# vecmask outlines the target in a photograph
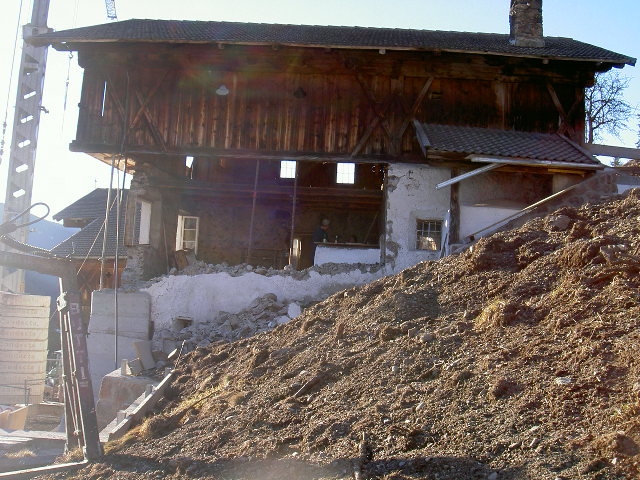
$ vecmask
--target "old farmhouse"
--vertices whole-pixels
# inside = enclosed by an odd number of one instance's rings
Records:
[[[510,35],[377,28],[259,24],[206,21],[130,20],[32,36],[30,42],[76,53],[84,74],[77,133],[70,149],[86,153],[133,175],[127,205],[125,241],[129,251],[127,269],[142,279],[165,273],[177,250],[192,249],[198,258],[210,263],[249,263],[281,268],[289,264],[299,269],[323,262],[381,263],[393,271],[447,253],[452,246],[477,235],[523,210],[598,175],[603,166],[584,148],[584,89],[592,84],[595,73],[634,64],[636,59],[572,39],[542,36],[542,2],[511,0]],[[311,235],[325,217],[330,220],[329,242],[316,246]]]

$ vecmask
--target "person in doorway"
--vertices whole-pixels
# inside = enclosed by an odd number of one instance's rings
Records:
[[[328,242],[328,231],[330,223],[328,219],[324,218],[322,221],[320,226],[313,232],[312,237],[312,252],[311,256],[312,264],[315,264],[315,257],[316,247],[318,243]]]
[[[325,218],[321,221],[321,225],[317,228],[313,234],[312,239],[314,243],[320,243],[327,242],[329,237],[328,236],[328,231],[330,223],[329,219]]]

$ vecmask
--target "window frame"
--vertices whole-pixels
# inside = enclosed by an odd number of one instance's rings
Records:
[[[355,177],[356,163],[352,162],[338,162],[336,165],[336,183],[343,185],[355,185]]]
[[[427,218],[416,218],[415,229],[416,234],[415,241],[415,249],[417,250],[429,252],[437,252],[441,250],[442,246],[444,223],[443,219]],[[427,248],[427,242],[432,242],[435,244],[435,248]]]
[[[146,200],[140,199],[136,201],[137,225],[138,229],[137,236],[137,245],[150,245],[151,216],[152,212],[152,203]]]
[[[292,180],[296,178],[297,174],[297,160],[288,160],[284,159],[280,161],[280,167],[279,178],[286,180]]]
[[[181,250],[187,249],[191,249],[197,254],[199,234],[199,217],[190,215],[178,215],[177,231],[176,238],[176,251]],[[185,240],[185,231],[194,231],[194,240]],[[195,219],[195,228],[185,228],[185,221]],[[193,248],[184,244],[187,243],[193,244]]]

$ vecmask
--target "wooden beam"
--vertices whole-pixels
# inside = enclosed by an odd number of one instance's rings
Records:
[[[640,149],[636,148],[621,147],[617,146],[596,144],[585,144],[582,146],[592,154],[612,157],[629,159],[640,160]]]
[[[167,152],[167,146],[160,131],[156,126],[153,118],[148,110],[147,105],[151,99],[157,92],[164,81],[168,74],[166,70],[164,73],[158,80],[146,97],[143,97],[141,93],[138,89],[135,89],[135,96],[139,103],[140,107],[129,126],[128,130],[131,130],[143,115],[146,120],[152,136],[163,152]],[[123,145],[127,143],[124,140]]]
[[[426,81],[421,90],[415,99],[412,106],[410,110],[406,110],[406,105],[402,101],[404,110],[406,115],[398,131],[398,137],[401,139],[405,131],[408,126],[414,119],[420,106],[421,105],[433,82],[434,77],[429,77]]]
[[[558,96],[555,90],[550,82],[546,82],[547,89],[553,102],[561,117],[561,121],[559,127],[559,133],[566,133],[570,138],[575,139],[575,131],[568,121],[569,116],[562,105]],[[571,112],[576,108],[577,98],[570,110]]]
[[[153,158],[162,158],[168,155],[183,156],[188,155],[213,157],[230,159],[267,160],[284,160],[334,162],[351,162],[367,164],[384,164],[394,160],[398,161],[400,157],[393,157],[389,155],[360,155],[306,152],[284,151],[271,150],[265,151],[246,149],[202,148],[195,147],[187,149],[177,149],[173,151],[161,152],[151,149],[147,146],[134,147],[129,145],[125,147],[128,156],[126,160],[128,173],[135,169],[136,155],[149,155],[143,160],[149,162],[154,161]],[[119,153],[120,146],[111,144],[81,144],[74,142],[69,145],[70,151],[85,153],[106,163],[111,164],[111,155]],[[417,154],[405,154],[400,159],[405,163],[424,163],[424,159]]]
[[[351,155],[353,157],[359,154],[375,129],[381,124],[390,141],[392,136],[391,131],[385,116],[386,112],[390,108],[392,101],[392,95],[384,102],[382,109],[378,109],[378,103],[364,82],[362,75],[356,73],[356,78],[360,86],[371,106],[374,117],[368,126],[365,132],[352,152]]]

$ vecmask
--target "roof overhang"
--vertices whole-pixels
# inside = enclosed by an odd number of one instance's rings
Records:
[[[545,61],[567,61],[586,62],[605,70],[615,66],[634,65],[637,59],[565,37],[545,37],[545,48],[514,46],[509,40],[509,35],[503,34],[439,31],[391,28],[306,25],[292,25],[233,22],[132,19],[123,21],[28,36],[25,40],[35,46],[53,45],[56,49],[73,51],[91,44],[123,44],[130,43],[143,44],[205,44],[222,46],[227,45],[239,45],[336,49],[376,50],[382,54],[388,51],[428,51],[440,54],[444,52],[538,59]]]
[[[598,170],[605,168],[586,148],[559,134],[548,134],[484,128],[428,124],[414,121],[417,140],[425,157],[434,159],[441,155],[457,156],[461,162],[484,163],[494,166],[474,170],[473,175],[504,166],[544,168],[548,171],[579,172]]]

